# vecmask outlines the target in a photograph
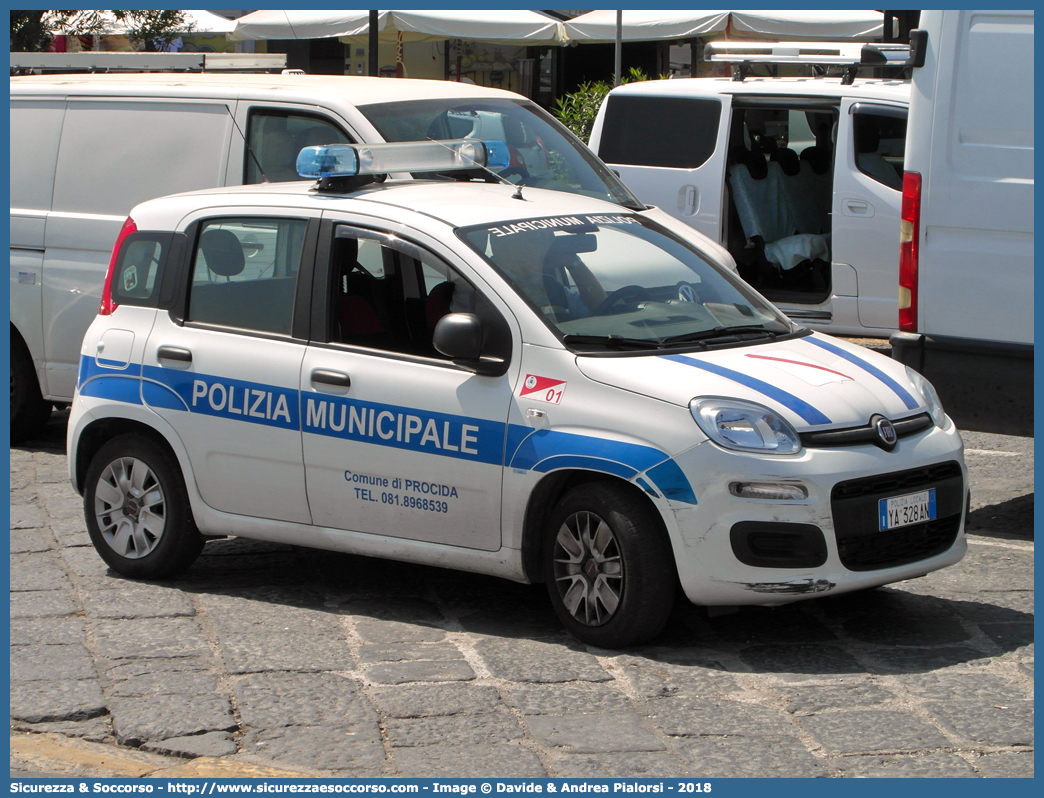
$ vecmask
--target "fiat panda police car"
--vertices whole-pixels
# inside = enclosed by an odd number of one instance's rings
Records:
[[[88,530],[100,556],[116,571],[135,578],[161,578],[189,568],[209,536],[233,535],[452,568],[545,584],[564,627],[583,642],[620,647],[654,638],[667,620],[678,583],[690,601],[703,605],[778,604],[905,580],[957,562],[965,553],[966,476],[961,439],[930,385],[914,372],[880,355],[809,330],[789,320],[714,257],[646,218],[599,199],[505,184],[480,167],[503,156],[502,142],[459,142],[312,147],[301,150],[299,172],[316,181],[187,193],[145,202],[132,210],[113,252],[99,314],[85,337],[67,437],[71,479],[84,498]],[[395,181],[386,174],[428,172],[438,179]]]

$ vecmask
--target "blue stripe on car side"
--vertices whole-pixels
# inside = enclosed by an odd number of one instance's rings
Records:
[[[649,470],[647,474],[660,489],[664,496],[670,500],[696,505],[697,499],[689,482],[678,464],[674,460],[669,459]]]
[[[873,365],[843,349],[830,343],[811,336],[804,339],[804,340],[836,355],[858,366],[875,377],[891,389],[904,403],[908,409],[914,409],[920,406],[920,402],[916,400],[913,396],[891,377]]]
[[[701,369],[733,381],[759,392],[778,402],[797,414],[809,424],[818,425],[832,423],[830,418],[817,409],[798,397],[761,380],[731,369],[682,355],[664,355],[663,359],[674,361],[680,364]]]

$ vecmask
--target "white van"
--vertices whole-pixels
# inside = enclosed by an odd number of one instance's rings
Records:
[[[483,135],[495,127],[511,152],[511,163],[499,173],[510,181],[602,198],[684,229],[656,209],[646,209],[590,151],[547,113],[518,94],[454,82],[266,74],[153,74],[25,76],[11,78],[11,434],[14,441],[30,436],[48,416],[53,402],[70,402],[75,388],[81,338],[98,310],[107,262],[129,209],[144,200],[187,190],[298,179],[294,160],[302,147],[336,143],[447,139]],[[696,246],[720,250],[716,244],[703,240]],[[726,253],[715,251],[714,258],[729,260]]]
[[[891,339],[894,357],[926,375],[940,391],[948,411],[963,428],[1033,436],[1034,56],[1034,11],[922,11],[921,26],[927,39],[924,66],[914,70],[905,165],[902,250],[899,271],[900,294],[899,331]]]
[[[632,83],[612,90],[601,107],[592,132],[590,146],[644,202],[652,203],[728,247],[743,277],[795,320],[832,333],[884,337],[897,328],[897,240],[910,82],[896,79],[852,79],[863,52],[862,45],[747,44],[724,44],[707,60],[732,62],[737,68],[734,78],[699,78]],[[779,63],[835,64],[848,73],[838,77],[752,77],[776,69]],[[892,54],[905,59],[909,50]]]

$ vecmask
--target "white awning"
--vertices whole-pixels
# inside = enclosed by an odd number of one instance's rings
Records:
[[[622,41],[642,41],[690,38],[724,32],[728,23],[729,11],[724,11],[624,10],[622,14]],[[571,41],[584,42],[615,42],[617,12],[613,10],[598,10],[586,13],[564,23],[567,35]]]
[[[378,20],[379,41],[398,42],[414,42],[461,39],[494,43],[529,44],[535,45],[560,44],[565,41],[563,24],[549,16],[525,10],[485,11],[440,11],[413,10],[409,11],[379,11]],[[366,43],[369,33],[369,12],[354,10],[292,10],[282,11],[260,10],[239,18],[230,40],[338,38],[346,42]]]

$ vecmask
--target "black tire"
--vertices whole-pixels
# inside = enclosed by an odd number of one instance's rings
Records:
[[[172,455],[152,440],[139,434],[127,433],[116,437],[101,447],[92,460],[85,479],[84,505],[87,528],[92,541],[101,558],[114,570],[126,576],[141,579],[158,579],[175,575],[185,570],[195,561],[203,547],[203,541],[192,516],[182,474]]]
[[[657,636],[666,624],[673,604],[676,579],[669,541],[658,513],[643,498],[610,483],[598,482],[578,486],[564,496],[550,516],[544,552],[544,574],[553,607],[567,630],[582,642],[606,648],[626,647],[646,642]]]
[[[52,407],[50,403],[43,399],[31,356],[26,346],[12,327],[12,334],[10,346],[10,418],[11,426],[10,439],[12,443],[19,443],[39,435],[49,419]]]

